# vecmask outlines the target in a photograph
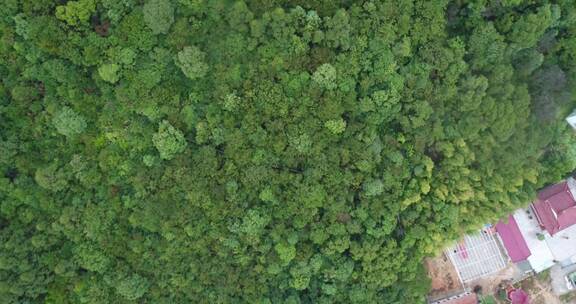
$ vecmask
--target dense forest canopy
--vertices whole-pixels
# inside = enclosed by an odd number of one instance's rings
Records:
[[[1,0],[0,9],[0,303],[422,303],[429,287],[421,259],[436,253],[452,240],[529,202],[538,188],[562,178],[576,167],[574,135],[562,118],[573,109],[576,66],[576,3],[572,0],[434,0],[244,0]]]

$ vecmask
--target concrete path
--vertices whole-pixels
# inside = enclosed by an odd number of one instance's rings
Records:
[[[551,281],[552,288],[555,294],[559,296],[575,290],[569,290],[566,283],[565,276],[569,273],[576,271],[576,264],[563,268],[558,264],[557,264],[552,267],[550,271]]]

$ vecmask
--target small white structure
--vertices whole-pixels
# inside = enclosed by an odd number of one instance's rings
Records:
[[[458,274],[463,282],[469,282],[497,272],[506,267],[506,262],[499,247],[491,229],[486,228],[479,231],[479,233],[471,235],[466,235],[463,240],[456,245],[448,248],[445,252],[455,267]]]
[[[566,120],[571,127],[576,130],[576,110],[570,114],[566,119]]]

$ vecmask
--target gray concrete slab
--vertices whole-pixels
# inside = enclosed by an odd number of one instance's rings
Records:
[[[560,296],[565,294],[569,292],[576,292],[576,290],[569,290],[566,283],[565,276],[569,273],[576,271],[576,264],[571,265],[567,267],[563,267],[559,264],[555,264],[550,270],[551,283],[553,291],[556,295]]]

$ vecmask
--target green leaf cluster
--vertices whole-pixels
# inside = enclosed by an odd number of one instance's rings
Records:
[[[174,22],[174,8],[170,0],[149,0],[145,2],[143,8],[144,20],[147,26],[151,29],[154,34],[165,34],[169,32],[170,27]]]
[[[65,5],[61,5],[56,8],[56,17],[61,20],[65,21],[69,25],[74,26],[86,24],[96,9],[96,2],[93,0],[80,0],[76,1],[68,1]]]
[[[175,128],[167,121],[163,120],[159,125],[158,132],[153,135],[152,140],[162,159],[168,160],[173,158],[177,154],[183,152],[187,144],[183,134],[181,131]]]
[[[71,137],[75,135],[81,134],[86,128],[87,124],[84,118],[79,114],[69,107],[65,106],[57,112],[57,113],[54,117],[52,122],[58,132],[59,133],[67,137]]]

